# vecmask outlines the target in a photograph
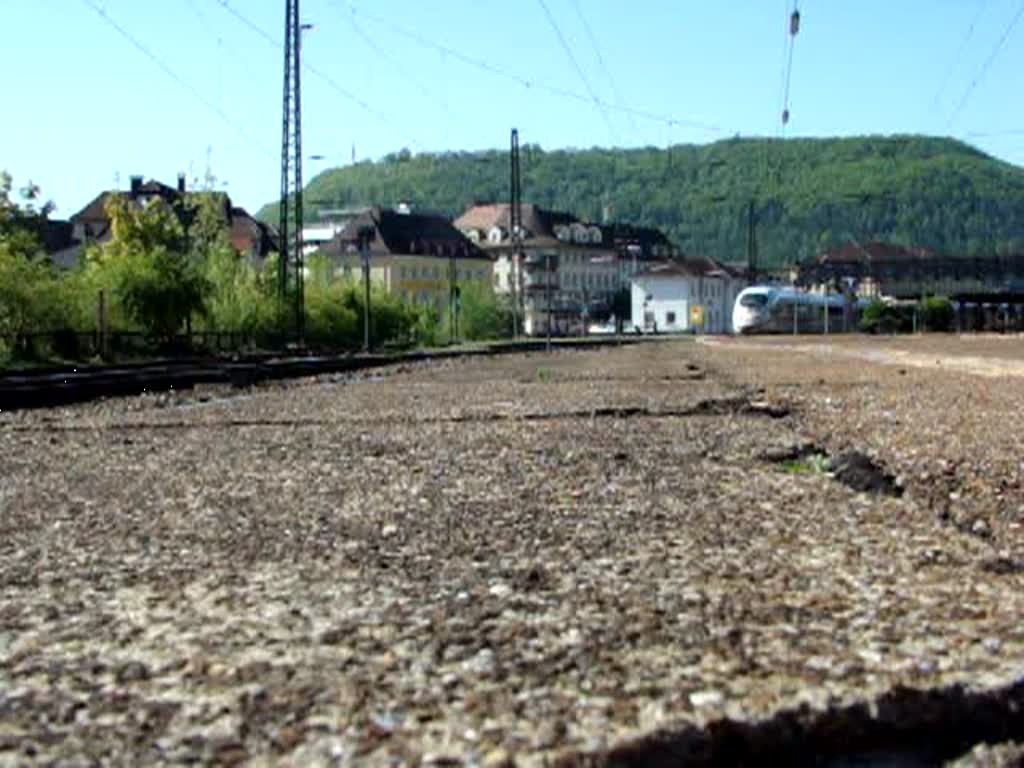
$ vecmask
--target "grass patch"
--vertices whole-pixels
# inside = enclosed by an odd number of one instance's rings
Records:
[[[796,475],[813,474],[826,474],[828,471],[829,458],[823,454],[811,454],[811,455],[790,459],[780,462],[780,467],[783,472]]]

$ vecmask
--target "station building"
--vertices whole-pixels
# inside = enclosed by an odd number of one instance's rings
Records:
[[[961,330],[1024,330],[1024,254],[965,257],[939,253],[926,249],[879,242],[851,243],[828,251],[797,266],[794,277],[796,283],[810,290],[823,291],[849,286],[861,298],[889,298],[899,300],[917,300],[925,296],[944,296],[952,301],[957,314],[957,328]]]

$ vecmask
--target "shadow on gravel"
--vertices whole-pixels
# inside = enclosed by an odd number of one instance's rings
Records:
[[[901,498],[904,490],[892,475],[863,452],[851,450],[830,457],[823,449],[812,443],[802,443],[794,445],[771,449],[761,454],[762,461],[777,464],[784,470],[793,474],[814,473],[826,474],[855,491]]]
[[[828,463],[828,469],[835,479],[856,491],[898,497],[902,496],[903,488],[898,485],[894,477],[876,464],[870,457],[860,451],[848,451],[831,458]]]
[[[601,753],[566,755],[555,764],[560,768],[586,768],[601,766],[620,768],[677,768],[681,766],[741,766],[766,765],[846,767],[851,766],[932,766],[959,757],[981,743],[994,744],[1024,739],[1024,680],[990,692],[969,692],[958,686],[933,690],[898,688],[869,704],[865,703],[819,713],[804,707],[782,712],[763,722],[743,723],[724,718],[701,728],[694,726],[675,731],[662,731]]]

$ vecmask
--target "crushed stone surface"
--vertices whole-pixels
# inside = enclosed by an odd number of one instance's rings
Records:
[[[653,731],[728,717],[751,721],[800,704],[822,709],[870,699],[897,686],[994,688],[1018,680],[1024,669],[1024,459],[1019,450],[1024,380],[879,364],[843,355],[811,354],[745,340],[742,345],[677,342],[411,365],[367,375],[326,377],[238,390],[215,388],[0,415],[0,763],[132,764],[194,762],[265,765],[532,765],[602,750]],[[853,452],[870,457],[901,489],[900,495],[860,492],[834,479],[823,465],[785,457]]]

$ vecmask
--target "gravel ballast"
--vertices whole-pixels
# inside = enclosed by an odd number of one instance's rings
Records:
[[[821,713],[860,711],[861,745],[835,720],[835,738],[817,746],[840,757],[873,746],[901,755],[920,721],[871,745],[871,723],[946,707],[938,694],[924,707],[875,706],[895,691],[986,697],[996,713],[1024,674],[1024,505],[1019,440],[1024,380],[894,365],[750,342],[711,345],[682,342],[432,363],[232,390],[216,387],[0,416],[0,763],[247,763],[259,765],[509,765],[647,763],[726,723],[754,725],[795,711],[812,732]],[[1012,721],[949,737],[961,765],[1020,753]],[[855,454],[860,472],[878,470],[888,492],[841,483],[832,470]]]

